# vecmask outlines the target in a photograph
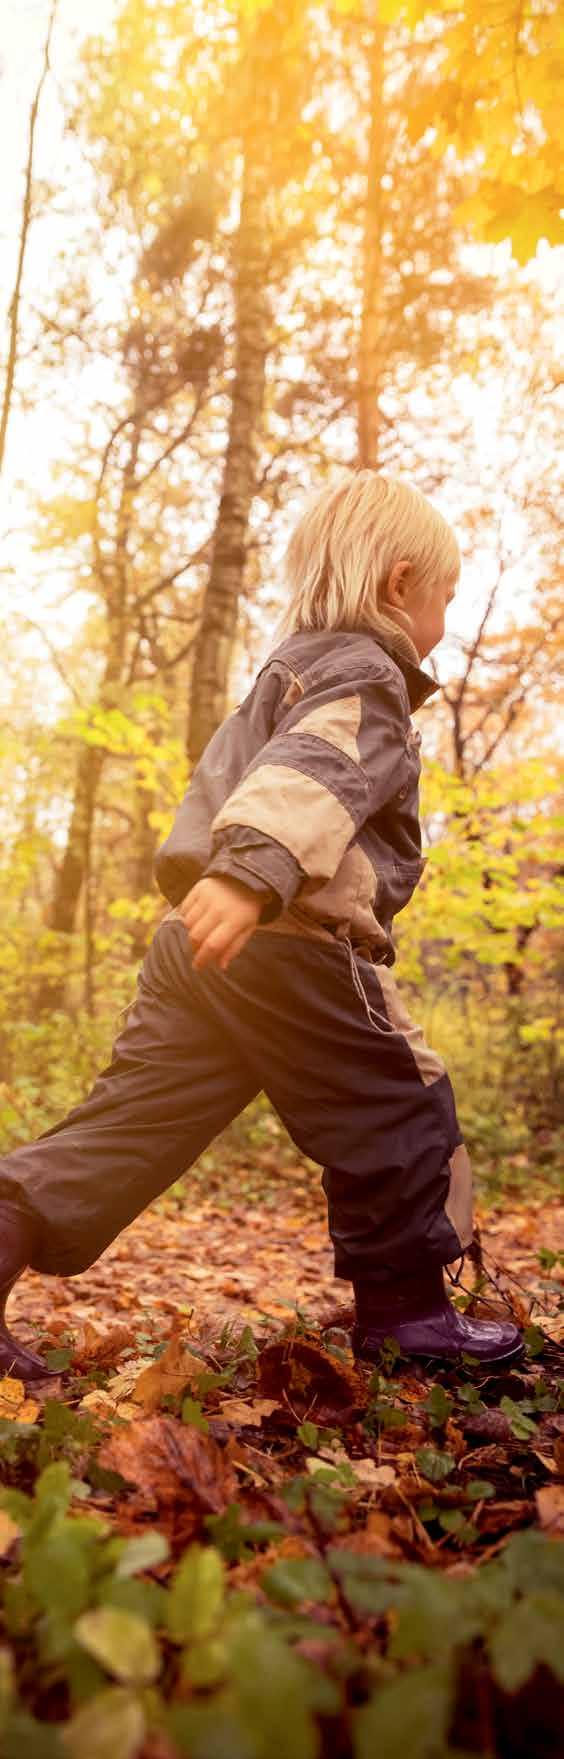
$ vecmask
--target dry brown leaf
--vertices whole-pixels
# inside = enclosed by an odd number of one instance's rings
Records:
[[[101,1389],[94,1389],[83,1397],[78,1406],[78,1410],[102,1415],[114,1413],[117,1409],[116,1401]]]
[[[156,1411],[165,1395],[180,1396],[187,1386],[194,1390],[205,1369],[204,1363],[185,1348],[180,1334],[174,1334],[162,1356],[145,1368],[129,1389],[130,1396],[136,1404],[141,1405],[147,1414]]]
[[[315,1469],[315,1465],[326,1461],[335,1466],[343,1463],[349,1466],[358,1483],[367,1488],[386,1488],[395,1483],[397,1475],[396,1470],[389,1464],[378,1465],[372,1456],[365,1456],[358,1458],[351,1458],[342,1446],[335,1442],[320,1447],[317,1456],[306,1459],[306,1467],[312,1473]]]
[[[493,1536],[515,1530],[530,1522],[534,1517],[534,1505],[531,1501],[522,1499],[513,1501],[493,1501],[484,1503],[480,1516],[479,1522],[481,1535],[487,1534]]]
[[[222,1401],[217,1409],[222,1418],[238,1427],[260,1427],[263,1417],[268,1417],[279,1408],[277,1399],[259,1399],[250,1404],[236,1398],[230,1398]]]
[[[355,1372],[339,1362],[316,1343],[310,1343],[302,1338],[290,1337],[283,1341],[266,1345],[260,1352],[258,1360],[258,1372],[261,1391],[279,1402],[285,1395],[292,1408],[301,1411],[306,1408],[314,1416],[314,1405],[339,1409],[352,1406],[359,1398],[359,1384]]]
[[[369,1515],[365,1527],[348,1536],[342,1542],[343,1548],[356,1554],[389,1557],[400,1557],[404,1555],[402,1547],[398,1544],[395,1532],[395,1523],[391,1517],[382,1510],[374,1510]]]
[[[0,1557],[4,1557],[10,1550],[15,1541],[20,1537],[20,1528],[7,1512],[0,1508]]]
[[[130,1360],[127,1365],[108,1381],[106,1390],[112,1398],[118,1401],[129,1397],[142,1372],[153,1365],[153,1359],[149,1357],[137,1357]]]
[[[102,1466],[118,1472],[154,1506],[169,1506],[190,1500],[200,1513],[220,1513],[236,1493],[236,1482],[232,1466],[215,1440],[169,1416],[153,1416],[134,1421],[104,1444],[99,1456]]]
[[[72,1358],[73,1364],[79,1367],[98,1366],[115,1366],[124,1350],[131,1347],[133,1340],[133,1334],[130,1328],[124,1324],[116,1325],[106,1330],[101,1330],[87,1319],[77,1332],[73,1345]]]
[[[554,1534],[564,1535],[564,1484],[550,1484],[537,1490],[535,1497],[541,1528]]]
[[[139,1418],[139,1407],[128,1400],[119,1403],[106,1392],[100,1389],[94,1389],[81,1400],[78,1409],[88,1411],[102,1419],[106,1417],[110,1419],[117,1417],[123,1420],[129,1420]]]

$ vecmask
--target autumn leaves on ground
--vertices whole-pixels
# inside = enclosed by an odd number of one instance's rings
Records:
[[[377,1371],[355,1368],[349,1346],[348,1286],[333,1282],[322,1195],[311,1167],[286,1161],[277,1180],[273,1149],[245,1165],[226,1166],[211,1195],[187,1184],[146,1213],[81,1278],[23,1280],[11,1305],[20,1335],[42,1342],[61,1377],[31,1395],[9,1377],[0,1385],[2,1448],[0,1531],[4,1570],[3,1755],[16,1759],[118,1759],[271,1759],[361,1759],[452,1754],[555,1755],[559,1752],[564,1498],[557,1474],[564,1464],[555,1343],[560,1275],[556,1204],[504,1205],[480,1214],[481,1261],[463,1279],[478,1312],[506,1302],[527,1329],[525,1364],[494,1380],[469,1363],[460,1371],[402,1364],[391,1342]]]

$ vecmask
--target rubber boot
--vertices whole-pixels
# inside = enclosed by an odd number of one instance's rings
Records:
[[[456,1310],[447,1298],[441,1266],[427,1266],[415,1276],[380,1285],[365,1279],[354,1281],[356,1320],[353,1330],[353,1349],[355,1357],[362,1360],[377,1361],[386,1338],[393,1337],[406,1357],[438,1358],[451,1362],[460,1362],[463,1355],[471,1356],[482,1364],[504,1367],[518,1358],[524,1346],[518,1327],[509,1322],[470,1319]]]
[[[33,1248],[34,1233],[32,1221],[15,1203],[0,1198],[0,1375],[10,1375],[26,1383],[57,1377],[36,1355],[19,1344],[8,1331],[5,1320],[5,1307],[12,1288],[29,1263]]]

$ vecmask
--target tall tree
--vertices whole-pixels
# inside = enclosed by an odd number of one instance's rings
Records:
[[[24,189],[21,213],[15,282],[8,314],[8,348],[5,381],[0,412],[0,473],[3,469],[9,420],[13,397],[16,372],[21,302],[26,252],[32,219],[32,203],[36,129],[42,92],[50,67],[50,55],[52,35],[57,11],[58,0],[52,0],[43,52],[41,71],[30,110],[27,151],[24,175]]]

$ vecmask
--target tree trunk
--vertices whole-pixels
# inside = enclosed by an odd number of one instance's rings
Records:
[[[74,800],[65,851],[57,873],[54,894],[48,916],[48,927],[56,933],[70,937],[74,930],[85,870],[87,866],[95,801],[105,755],[99,748],[87,746],[81,751],[77,770]],[[66,975],[62,969],[57,975],[46,975],[40,983],[34,1001],[36,1013],[48,1012],[63,1005]]]
[[[151,894],[156,895],[156,886],[154,878],[154,859],[160,835],[149,822],[149,814],[157,807],[157,794],[153,787],[138,783],[135,796],[135,848],[132,893],[133,901]],[[131,958],[136,963],[144,958],[153,925],[138,917],[131,925]]]
[[[43,87],[50,65],[50,47],[58,0],[52,0],[44,48],[42,69],[30,112],[27,157],[25,171],[25,182],[15,283],[8,314],[9,328],[9,342],[5,384],[0,417],[0,472],[3,465],[16,370],[18,342],[19,315],[25,258],[32,215],[31,211],[34,162],[35,134],[40,101]]]
[[[382,260],[382,216],[383,198],[381,180],[385,168],[384,153],[383,57],[385,29],[378,17],[378,4],[373,7],[373,33],[369,56],[370,86],[369,132],[364,223],[362,305],[358,363],[358,463],[361,468],[377,469],[379,460],[380,420],[378,398],[381,374],[383,265]]]
[[[236,354],[228,439],[209,578],[203,598],[201,622],[194,650],[187,742],[188,756],[194,765],[226,713],[228,688],[237,632],[239,606],[244,587],[246,548],[250,512],[257,484],[257,441],[264,405],[265,367],[271,321],[265,284],[267,271],[264,246],[264,211],[265,169],[252,163],[250,143],[245,152],[235,286]]]

